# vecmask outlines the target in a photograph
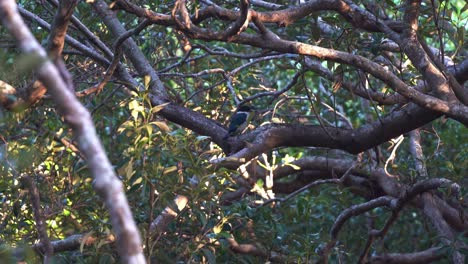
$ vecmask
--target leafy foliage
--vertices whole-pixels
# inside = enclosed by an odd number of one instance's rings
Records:
[[[143,237],[145,254],[156,263],[184,262],[207,263],[257,263],[266,261],[265,257],[236,254],[230,248],[229,239],[234,238],[240,243],[258,244],[270,255],[278,253],[285,256],[288,263],[307,263],[318,258],[320,251],[330,238],[329,231],[340,212],[353,205],[365,201],[348,188],[326,185],[308,190],[277,206],[258,206],[265,198],[255,193],[231,203],[223,201],[223,196],[242,187],[236,179],[239,175],[231,170],[214,168],[209,161],[224,156],[221,149],[207,138],[162,118],[158,114],[166,105],[152,106],[149,92],[129,95],[121,83],[111,81],[101,93],[82,97],[81,101],[91,113],[102,142],[123,183],[135,218]],[[74,145],[74,139],[51,101],[46,98],[32,107],[16,113],[0,110],[0,259],[10,259],[13,251],[23,248],[25,259],[31,263],[39,260],[30,247],[38,237],[28,192],[20,182],[21,175],[32,175],[37,185],[49,235],[52,240],[61,240],[73,234],[86,234],[97,238],[97,242],[73,252],[60,252],[55,255],[56,263],[112,263],[118,260],[109,218],[101,202],[94,193],[87,165]],[[344,112],[354,128],[395,111],[391,107],[372,103],[363,108],[362,99],[311,71],[304,72],[305,58],[298,56],[284,56],[279,59],[262,61],[242,69],[250,61],[239,58],[207,54],[206,49],[252,54],[262,52],[257,48],[231,43],[192,40],[190,59],[171,70],[166,69],[186,56],[183,36],[173,28],[152,25],[135,37],[137,44],[159,73],[171,100],[226,125],[234,106],[224,74],[203,74],[193,78],[188,75],[212,69],[221,69],[226,73],[239,70],[232,78],[233,90],[242,100],[263,91],[278,91],[288,86],[295,74],[300,73],[299,81],[272,103],[270,97],[259,97],[253,101],[260,111],[253,123],[254,128],[269,123],[321,124],[316,115],[338,125],[338,117],[324,105],[329,105]],[[383,34],[357,30],[342,17],[330,12],[299,19],[293,27],[275,28],[275,33],[285,39],[301,41],[376,59]],[[466,172],[468,156],[468,129],[455,121],[442,119],[423,130],[425,162],[430,175],[442,176],[461,183],[462,193],[466,193]],[[424,3],[421,10],[423,27],[420,34],[430,44],[445,50],[445,54],[456,59],[466,46],[465,39],[467,15],[463,1],[441,1],[439,8],[443,14],[435,18],[430,5]],[[417,209],[406,208],[385,239],[375,244],[371,250],[381,252],[387,249],[404,252],[418,251],[438,244],[437,235]],[[367,239],[367,217],[359,216],[346,223],[330,258],[331,263],[356,263]],[[92,61],[75,54],[66,48],[65,61],[74,78],[77,90],[82,90],[99,81],[105,69]],[[2,48],[0,56],[0,78],[18,86],[24,85],[30,74],[20,67],[18,55],[10,48]],[[174,207],[173,200],[176,195],[188,196],[189,202],[164,234],[154,237],[149,234],[149,224],[168,206]],[[322,149],[289,148],[270,151],[267,161],[273,166],[308,156],[342,157],[344,153],[335,153]],[[388,170],[393,174],[401,176],[404,183],[414,183],[419,179],[406,141]],[[74,13],[90,30],[111,47],[113,40],[99,17],[95,16],[89,4],[82,2]],[[340,73],[344,82],[363,78],[355,69],[332,62],[322,62],[323,66]],[[134,1],[152,10],[170,14],[172,1]],[[402,16],[400,1],[384,1],[379,4],[391,19]],[[384,208],[377,208],[366,215],[374,220],[375,227],[382,227],[392,212]],[[27,9],[44,18],[52,18],[47,9],[33,1],[18,1]],[[421,77],[410,67],[400,74],[408,83],[416,83]],[[130,28],[138,25],[138,19],[122,12],[118,17]],[[30,27],[38,39],[46,42],[47,32],[30,22]],[[318,29],[319,18],[333,27],[332,35],[326,35]],[[392,95],[391,91],[381,83],[369,81],[370,88]],[[200,24],[216,30],[224,29],[225,23],[205,21]],[[440,32],[437,23],[450,23],[455,32]],[[148,88],[149,76],[141,76],[136,79],[142,87]],[[75,38],[84,37],[73,26],[68,33]],[[238,6],[236,1],[224,1],[227,8]],[[391,149],[382,148],[382,156],[389,157]],[[188,7],[195,11],[199,5],[197,0]],[[2,30],[0,34],[6,41],[11,38]],[[372,1],[356,1],[365,6]]]

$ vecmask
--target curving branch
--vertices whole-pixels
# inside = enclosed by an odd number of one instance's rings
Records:
[[[412,186],[403,192],[403,196],[398,199],[394,200],[391,205],[392,211],[392,215],[387,221],[382,229],[377,231],[373,231],[372,234],[374,236],[382,237],[386,235],[391,225],[394,223],[403,207],[414,199],[418,195],[422,194],[425,192],[436,189],[443,185],[450,183],[450,181],[446,179],[431,179],[429,180],[421,181]]]
[[[433,247],[420,252],[404,253],[390,253],[372,256],[369,260],[369,263],[376,264],[407,264],[426,263],[430,263],[434,261],[441,260],[446,257],[441,247]]]
[[[340,149],[356,154],[381,144],[393,138],[417,128],[439,117],[439,114],[431,112],[414,105],[410,105],[383,117],[379,120],[356,129],[347,129],[332,127],[326,127],[326,132],[321,126],[305,125],[273,124],[263,126],[258,128],[252,132],[229,139],[231,144],[234,147],[230,157],[239,160],[233,162],[233,159],[225,160],[221,159],[212,161],[215,165],[231,168],[235,168],[240,165],[239,161],[247,162],[262,153],[269,150],[279,147],[313,146]],[[247,145],[243,144],[246,141],[251,143]]]
[[[380,31],[373,21],[378,19],[374,17],[372,22],[362,17],[355,5],[349,5],[346,1],[336,0],[314,0],[308,1],[300,5],[274,11],[258,12],[254,10],[250,10],[251,15],[259,18],[262,23],[274,23],[281,27],[284,27],[292,24],[298,20],[318,11],[336,11],[356,27],[371,31]],[[146,17],[156,24],[171,26],[175,25],[176,23],[171,16],[157,13],[147,9],[138,6],[126,0],[118,0],[113,8],[116,9],[121,9],[141,17]],[[240,11],[229,10],[219,6],[210,1],[208,6],[198,11],[198,14],[190,17],[194,24],[198,24],[210,18],[215,18],[227,21],[236,21],[240,15]],[[383,22],[396,31],[400,31],[403,27],[402,22],[387,19]]]
[[[375,208],[384,206],[388,207],[392,210],[392,214],[382,229],[378,231],[372,230],[369,236],[376,237],[383,237],[389,229],[390,225],[395,221],[399,213],[405,205],[414,199],[418,195],[426,192],[430,190],[436,189],[445,184],[450,183],[450,181],[445,179],[431,179],[416,184],[403,193],[403,196],[399,198],[395,198],[391,196],[383,196],[361,204],[352,206],[344,210],[337,218],[331,229],[330,233],[331,239],[323,249],[322,252],[322,259],[327,259],[331,250],[336,244],[339,232],[346,221],[348,221],[351,217],[359,215]],[[450,234],[449,239],[453,239],[453,235],[448,232],[449,228],[441,218],[440,213],[437,214],[439,229],[446,230],[442,233],[446,236]],[[426,211],[427,205],[424,210]]]
[[[394,198],[387,196],[383,196],[372,200],[358,205],[354,205],[344,210],[337,218],[330,231],[331,240],[327,244],[320,252],[322,262],[326,263],[331,250],[335,245],[337,241],[338,234],[345,222],[351,218],[351,217],[359,215],[369,211],[375,208],[385,206],[390,207],[391,204]]]
[[[461,264],[465,263],[465,255],[459,250],[463,247],[468,248],[466,244],[464,244],[455,240],[455,235],[452,229],[445,220],[442,215],[440,211],[436,206],[435,202],[434,195],[430,193],[424,193],[422,196],[423,206],[423,210],[424,214],[428,217],[438,233],[441,237],[442,243],[447,246],[452,247],[453,251],[452,256],[452,262],[455,264]]]
[[[235,22],[226,29],[222,34],[223,38],[227,40],[228,41],[230,41],[231,37],[239,34],[247,28],[249,23],[249,0],[240,0],[240,13]]]

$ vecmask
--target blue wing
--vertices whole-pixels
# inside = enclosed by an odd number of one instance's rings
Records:
[[[248,116],[248,113],[242,112],[237,112],[232,118],[229,126],[228,133],[230,135],[234,134],[238,128],[242,126],[243,123],[245,123]]]

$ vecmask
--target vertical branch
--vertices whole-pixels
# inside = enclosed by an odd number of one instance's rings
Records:
[[[447,222],[443,217],[441,212],[435,203],[433,193],[427,192],[422,194],[423,207],[423,211],[425,214],[431,221],[434,226],[441,237],[442,242],[447,245],[450,245],[454,239],[454,235],[451,228]],[[421,140],[419,128],[409,133],[410,137],[410,151],[413,157],[415,164],[416,169],[420,177],[424,179],[424,180],[428,179],[428,173],[424,161],[425,160],[421,145]],[[452,257],[453,263],[464,263],[464,257],[460,253],[455,251]]]
[[[425,180],[429,178],[428,175],[426,167],[424,161],[425,159],[423,151],[421,145],[421,140],[420,131],[421,130],[418,129],[414,130],[409,133],[410,139],[410,151],[413,157],[415,163],[415,167],[417,172],[421,178]]]
[[[61,0],[58,7],[53,23],[51,27],[51,31],[49,36],[47,49],[52,60],[60,72],[61,75],[64,80],[69,88],[73,88],[72,78],[70,74],[67,70],[64,62],[61,58],[61,53],[62,53],[65,41],[65,38],[73,11],[77,4],[79,0]]]
[[[40,197],[39,192],[31,177],[24,175],[20,179],[22,183],[29,192],[29,194],[31,201],[34,217],[36,224],[39,236],[40,242],[42,246],[41,250],[44,254],[44,263],[46,264],[51,263],[51,259],[53,255],[53,248],[48,236],[46,228],[44,222],[44,216],[40,206]]]
[[[79,0],[61,0],[54,18],[53,24],[51,26],[51,30],[48,41],[47,49],[53,61],[56,61],[60,56],[62,52],[65,42],[65,38],[73,11],[77,4]]]
[[[223,37],[223,39],[227,39],[229,41],[232,37],[232,36],[240,34],[243,31],[248,27],[249,21],[249,1],[247,0],[241,0],[240,3],[240,14],[235,22],[227,28],[225,32],[222,33]]]

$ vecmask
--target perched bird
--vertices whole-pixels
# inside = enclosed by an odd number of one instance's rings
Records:
[[[248,125],[253,115],[252,114],[252,109],[250,106],[246,105],[241,105],[233,115],[230,120],[229,129],[228,127],[228,132],[224,138],[225,139],[226,139],[231,136],[233,136],[243,131]]]

